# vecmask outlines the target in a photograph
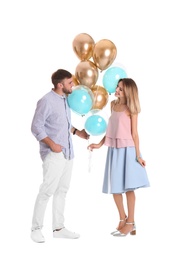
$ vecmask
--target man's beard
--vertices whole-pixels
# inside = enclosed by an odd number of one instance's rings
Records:
[[[67,90],[69,89],[63,88],[63,93],[65,93],[67,95],[72,93],[72,89],[71,91]]]

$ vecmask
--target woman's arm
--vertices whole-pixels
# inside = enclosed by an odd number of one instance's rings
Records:
[[[138,122],[138,114],[134,114],[136,115],[131,115],[131,129],[132,137],[134,141],[136,153],[136,159],[143,167],[146,166],[146,163],[141,157],[139,146],[139,137],[137,128]]]
[[[105,135],[98,144],[93,143],[88,146],[87,149],[91,150],[92,151],[94,150],[92,149],[97,149],[101,147],[103,145],[105,141]]]
[[[98,144],[93,144],[95,143],[90,144],[87,148],[88,149],[92,151],[94,150],[92,149],[97,149],[101,147],[104,143],[105,141],[105,137],[107,136],[104,136]],[[110,105],[110,109],[112,113],[112,109],[114,105],[115,101],[113,101],[115,100],[111,101]]]

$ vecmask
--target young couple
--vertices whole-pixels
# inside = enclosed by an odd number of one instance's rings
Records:
[[[70,109],[67,102],[67,95],[72,93],[73,82],[71,73],[63,69],[60,69],[52,74],[51,79],[54,88],[38,101],[32,122],[31,131],[39,143],[43,169],[43,181],[41,185],[35,202],[32,220],[31,237],[34,242],[41,243],[45,241],[42,231],[45,212],[47,204],[51,196],[53,197],[52,215],[53,219],[52,226],[54,238],[64,238],[75,239],[80,237],[80,235],[67,229],[64,225],[64,218],[65,198],[70,185],[74,155],[72,139],[72,134],[75,134],[81,138],[89,140],[89,136],[85,129],[79,130],[74,127],[71,122],[71,118]],[[123,236],[136,233],[136,228],[134,219],[135,199],[135,195],[134,190],[142,187],[149,187],[149,182],[145,168],[145,162],[142,157],[139,148],[139,139],[137,127],[137,120],[140,107],[136,83],[130,78],[119,79],[115,94],[116,99],[111,102],[111,115],[107,129],[106,134],[99,144],[90,144],[87,148],[91,150],[100,148],[104,143],[108,148],[103,186],[103,193],[112,194],[119,213],[120,220],[117,229],[110,234],[115,236]],[[126,214],[123,202],[123,194],[126,194],[128,211]]]

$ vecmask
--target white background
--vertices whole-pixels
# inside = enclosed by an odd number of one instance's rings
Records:
[[[2,259],[90,259],[152,259],[172,257],[178,260],[184,257],[180,236],[183,232],[183,158],[183,91],[184,85],[183,72],[184,48],[183,27],[184,21],[182,0],[161,0],[157,1],[141,0],[122,0],[104,1],[72,0],[62,1],[56,0],[8,1],[2,0],[0,6],[0,86],[1,90],[0,99],[1,129],[1,181],[0,196],[1,202],[0,225],[1,249]],[[110,234],[118,224],[118,215],[111,196],[101,193],[106,152],[105,146],[93,152],[90,159],[87,147],[88,141],[80,139],[74,135],[75,160],[71,186],[67,197],[65,215],[67,228],[80,233],[81,237],[77,240],[58,240],[52,238],[51,222],[51,199],[46,210],[43,232],[46,239],[46,244],[35,244],[30,238],[30,231],[33,208],[39,186],[42,180],[42,169],[38,143],[31,133],[30,127],[37,100],[52,89],[50,77],[53,72],[59,68],[64,68],[74,73],[79,60],[72,49],[72,41],[79,33],[87,33],[97,42],[102,39],[109,39],[117,46],[117,56],[114,62],[123,66],[129,76],[135,80],[139,89],[142,112],[139,117],[139,125],[140,147],[147,164],[147,170],[151,184],[151,188],[136,190],[136,213],[137,235],[123,238],[114,238]],[[73,119],[77,127],[83,127],[84,118],[73,114]],[[101,137],[91,137],[89,142],[96,141]],[[91,163],[91,171],[87,170]]]

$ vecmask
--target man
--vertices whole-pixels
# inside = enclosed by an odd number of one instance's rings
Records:
[[[40,99],[37,104],[31,127],[31,130],[33,134],[39,142],[40,148],[40,155],[43,162],[43,181],[40,187],[35,204],[32,221],[31,237],[34,242],[45,242],[45,239],[41,231],[43,226],[44,215],[49,198],[53,195],[53,221],[52,225],[53,229],[53,238],[67,238],[74,239],[79,238],[79,234],[70,231],[64,227],[64,216],[65,198],[70,184],[74,154],[71,133],[75,134],[84,139],[88,139],[89,136],[84,129],[80,131],[71,125],[71,112],[66,99],[67,95],[72,93],[72,88],[74,84],[72,80],[72,74],[66,70],[60,69],[52,74],[51,78],[54,88]]]

